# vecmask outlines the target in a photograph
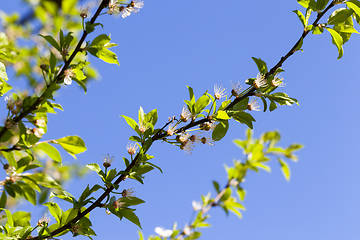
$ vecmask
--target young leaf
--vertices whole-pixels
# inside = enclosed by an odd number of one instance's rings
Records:
[[[61,156],[58,150],[54,147],[49,144],[49,143],[44,142],[37,145],[34,148],[40,149],[41,150],[46,154],[53,160],[57,162],[61,163]]]
[[[210,102],[210,98],[206,95],[201,96],[197,101],[196,101],[194,106],[195,114],[197,114],[201,112]]]
[[[137,122],[131,118],[124,115],[119,115],[124,118],[130,127],[134,129],[135,131],[139,133],[138,130],[139,127],[138,126]]]
[[[306,23],[306,21],[304,15],[298,10],[296,10],[292,11],[296,14],[297,14],[298,17],[302,24],[303,24],[304,28],[307,26]]]
[[[59,45],[53,37],[49,35],[45,36],[44,36],[40,34],[38,35],[42,37],[47,41],[56,49],[60,52],[61,52],[61,49]]]
[[[193,90],[190,86],[187,86],[187,87],[189,91],[190,101],[191,103],[195,103],[195,98]]]
[[[60,223],[62,212],[62,211],[58,205],[58,204],[53,202],[49,202],[44,204],[43,205],[48,207],[50,214],[55,218],[57,223]]]
[[[283,171],[284,176],[288,182],[290,179],[290,177],[291,173],[288,165],[285,161],[280,158],[278,158],[279,164],[280,162],[282,173]]]
[[[6,74],[6,69],[5,65],[1,62],[0,63],[0,78],[7,81],[8,79],[7,72]]]
[[[120,65],[119,64],[116,54],[107,49],[118,45],[110,42],[111,38],[105,34],[101,34],[94,39],[88,48],[88,52],[94,56],[99,58],[108,63],[116,64]]]
[[[359,17],[360,15],[360,1],[356,0],[349,0],[345,2],[346,4],[349,8],[350,9],[354,11]]]
[[[337,24],[342,23],[349,17],[353,14],[353,10],[344,8],[340,8],[340,9],[335,10],[330,16],[328,19],[328,23],[329,25],[333,25]]]
[[[252,58],[256,64],[260,73],[262,74],[266,74],[268,71],[267,65],[264,61],[259,58],[252,57]]]
[[[333,43],[338,49],[338,51],[339,55],[337,59],[340,59],[343,55],[343,49],[342,44],[343,46],[343,40],[340,34],[334,30],[330,28],[325,28],[328,30],[332,37]]]
[[[76,158],[75,154],[79,154],[87,150],[84,142],[80,137],[76,136],[68,136],[60,139],[54,140],[52,142],[60,145],[71,155],[76,159]]]

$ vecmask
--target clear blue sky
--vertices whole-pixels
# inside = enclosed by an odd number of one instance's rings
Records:
[[[79,134],[85,141],[89,151],[78,156],[78,163],[85,164],[102,161],[100,155],[109,153],[117,158],[113,165],[118,169],[123,168],[122,157],[127,155],[126,146],[132,131],[119,115],[123,114],[135,118],[140,105],[147,112],[157,107],[159,114],[158,128],[166,122],[169,116],[180,115],[184,100],[188,98],[187,85],[193,87],[198,97],[206,90],[213,91],[214,84],[221,84],[230,90],[230,81],[241,82],[250,77],[256,77],[258,71],[251,57],[261,57],[271,68],[292,47],[302,33],[302,25],[292,10],[303,9],[295,0],[287,1],[205,1],[201,0],[188,2],[151,0],[146,2],[143,10],[125,19],[105,15],[100,18],[105,27],[91,34],[90,39],[101,33],[111,34],[112,41],[120,45],[114,49],[118,56],[121,66],[104,64],[98,59],[89,59],[97,66],[102,80],[92,82],[86,95],[74,84],[62,89],[56,99],[66,110],[49,117],[48,134],[44,135],[44,140]],[[298,153],[299,163],[290,163],[292,174],[290,182],[285,181],[277,162],[271,164],[273,170],[270,175],[264,171],[249,174],[243,186],[247,190],[242,221],[232,214],[227,217],[221,209],[211,209],[209,222],[214,227],[202,229],[202,238],[207,240],[224,239],[331,240],[360,238],[359,138],[358,75],[360,50],[359,36],[354,35],[344,47],[344,58],[337,60],[337,49],[332,43],[328,32],[321,35],[310,35],[304,40],[303,53],[298,52],[283,65],[283,77],[287,87],[283,91],[299,100],[300,106],[283,106],[272,112],[255,112],[254,134],[257,138],[263,131],[280,130],[282,137],[280,144],[284,147],[294,142],[302,143],[306,147]],[[229,134],[214,146],[197,146],[189,157],[176,147],[159,142],[155,143],[149,154],[155,155],[154,163],[161,167],[165,173],[154,171],[146,175],[144,186],[128,179],[120,188],[134,188],[137,196],[147,203],[138,206],[136,213],[139,217],[146,237],[153,233],[156,226],[171,228],[174,221],[182,228],[192,215],[191,200],[200,200],[200,195],[213,191],[212,180],[216,180],[224,186],[226,182],[226,175],[222,164],[231,165],[233,160],[242,158],[242,151],[233,145],[232,139],[244,138],[246,126],[233,121],[230,126]],[[95,210],[90,215],[97,235],[96,239],[137,239],[138,227],[126,220],[120,221],[114,216],[107,216],[103,210]],[[66,189],[77,197],[87,184],[94,184],[100,181],[94,173],[68,184]],[[64,155],[64,161],[75,161],[68,155]],[[73,239],[69,234],[61,239]],[[4,9],[9,10],[10,6],[6,5]],[[35,219],[42,217],[34,215]]]

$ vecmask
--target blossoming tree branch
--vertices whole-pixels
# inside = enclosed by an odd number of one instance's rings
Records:
[[[354,27],[354,19],[358,24],[360,20],[360,0],[297,0],[303,9],[294,11],[303,25],[299,38],[288,52],[270,70],[263,59],[252,57],[259,71],[257,75],[244,81],[249,87],[243,88],[239,82],[233,83],[230,91],[221,85],[209,86],[210,90],[197,98],[192,87],[187,86],[189,94],[182,111],[158,124],[157,108],[147,113],[140,107],[137,118],[121,115],[134,132],[127,146],[128,156],[123,157],[124,167],[120,172],[112,168],[113,156],[104,155],[102,165],[95,163],[85,166],[98,174],[99,183],[85,188],[78,199],[64,190],[63,183],[72,179],[66,174],[81,167],[62,165],[62,158],[57,148],[61,147],[74,157],[87,149],[84,142],[79,136],[69,136],[43,141],[43,135],[47,132],[48,114],[64,108],[54,99],[62,86],[77,84],[86,92],[88,80],[96,77],[96,70],[88,60],[88,53],[110,64],[119,64],[116,54],[109,49],[117,45],[111,42],[110,34],[96,35],[96,29],[103,27],[101,15],[117,15],[123,18],[131,17],[144,7],[144,1],[102,0],[90,18],[89,7],[77,5],[77,0],[41,1],[32,5],[33,12],[22,18],[12,15],[3,14],[0,36],[0,94],[6,100],[6,118],[0,130],[0,142],[1,162],[7,175],[0,183],[1,188],[0,206],[3,216],[0,232],[1,239],[43,239],[55,238],[70,233],[74,236],[82,235],[90,237],[96,235],[92,228],[90,213],[101,207],[106,214],[113,214],[121,220],[125,218],[141,228],[140,221],[133,206],[146,202],[135,196],[134,189],[123,189],[120,184],[127,179],[132,179],[144,184],[144,175],[155,169],[162,171],[149,153],[153,144],[159,140],[170,144],[187,154],[191,154],[197,144],[213,145],[227,134],[230,122],[239,122],[248,128],[245,140],[234,140],[235,144],[244,151],[244,159],[235,161],[233,166],[226,167],[227,177],[223,189],[217,181],[212,182],[217,194],[202,196],[200,202],[193,201],[194,214],[191,221],[181,228],[174,224],[172,229],[155,228],[156,235],[148,239],[196,239],[200,237],[199,227],[207,227],[208,212],[214,207],[220,206],[227,213],[231,211],[241,218],[244,207],[241,203],[245,196],[243,183],[248,171],[271,170],[267,163],[276,157],[286,179],[290,179],[290,171],[286,160],[297,161],[295,152],[303,146],[294,143],[285,149],[277,145],[281,135],[276,131],[263,133],[259,139],[253,139],[251,130],[255,121],[250,112],[261,110],[258,101],[263,102],[263,111],[274,111],[278,106],[298,104],[298,100],[279,90],[285,85],[281,76],[282,66],[288,58],[301,49],[303,42],[310,32],[318,35],[328,30],[338,51],[338,59],[343,56],[343,44],[349,40],[352,33],[358,33]],[[12,212],[12,207],[20,204],[19,199],[24,199],[34,205],[45,206],[55,222],[51,222],[47,214],[35,225],[30,224],[31,213],[22,211]],[[14,76],[26,77],[30,91],[11,93],[13,83],[7,74],[8,68],[14,69]],[[69,209],[63,210],[55,201],[66,201],[72,205]],[[48,172],[55,172],[61,177],[56,178]],[[331,13],[327,20],[323,20],[325,13]],[[50,159],[51,164],[46,164],[46,159]],[[21,39],[27,44],[19,44]],[[100,193],[99,197],[94,197],[95,193]],[[33,19],[39,21],[35,25]],[[140,239],[144,238],[140,232]]]

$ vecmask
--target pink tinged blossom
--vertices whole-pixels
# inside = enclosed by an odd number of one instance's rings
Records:
[[[181,143],[180,148],[180,149],[184,151],[186,155],[191,155],[192,153],[193,147],[194,147],[193,143],[189,140],[186,141]]]
[[[135,197],[135,190],[132,189],[134,188],[129,188],[131,189],[124,189],[121,193],[122,197]]]
[[[121,201],[122,199],[123,198],[119,198],[118,200],[113,202],[113,206],[115,209],[120,208],[122,208],[125,204],[126,203]]]
[[[182,110],[181,115],[180,113],[180,118],[183,122],[187,122],[187,120],[191,117],[191,113],[189,111],[187,106],[185,105]]]
[[[165,229],[160,227],[156,227],[155,230],[156,233],[162,238],[166,237],[170,237],[172,235],[173,231],[169,229]]]
[[[114,14],[118,14],[119,12],[119,6],[117,4],[117,0],[110,0],[109,3],[108,7],[109,7],[108,11],[106,12],[110,15]]]
[[[232,87],[231,94],[236,97],[241,93],[242,89],[242,88],[239,82],[236,83],[232,82],[231,83]]]
[[[176,125],[175,127],[173,123],[172,123],[170,124],[169,125],[167,130],[167,134],[170,136],[173,136],[176,130]]]
[[[128,143],[127,148],[126,146],[127,151],[130,155],[134,155],[137,151],[138,149],[138,145],[135,143]]]
[[[261,74],[259,72],[253,84],[256,89],[259,89],[261,87],[266,87],[268,86],[264,74]]]
[[[87,18],[89,9],[89,7],[87,7],[81,6],[80,11],[80,15],[83,19],[86,18]]]
[[[222,85],[218,86],[217,83],[214,87],[214,93],[215,99],[220,100],[218,99],[222,99],[221,98],[226,96],[226,93],[225,88],[222,87]]]
[[[108,154],[104,155],[103,156],[103,166],[107,168],[111,166],[111,164],[115,158],[114,156],[109,157],[111,156]]]
[[[260,107],[257,102],[257,99],[255,98],[253,98],[248,105],[247,108],[249,111],[260,111]]]
[[[75,77],[75,75],[73,71],[71,70],[73,69],[68,69],[64,71],[64,76],[65,74],[64,80],[64,84],[67,85],[71,85],[72,81],[72,77]]]
[[[46,213],[45,213],[41,219],[37,221],[39,222],[38,223],[37,225],[41,227],[43,227],[49,223],[51,219],[50,220],[50,216],[49,218]]]

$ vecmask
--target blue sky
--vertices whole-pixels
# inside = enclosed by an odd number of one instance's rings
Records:
[[[183,100],[188,98],[187,85],[193,87],[197,97],[207,90],[212,92],[214,84],[221,84],[231,90],[230,81],[243,83],[246,79],[258,75],[257,67],[250,57],[261,57],[271,68],[292,47],[302,33],[302,25],[292,10],[304,10],[295,0],[289,1],[195,1],[191,2],[154,0],[144,2],[146,6],[138,12],[125,19],[104,15],[98,20],[105,26],[90,35],[90,39],[101,33],[111,34],[112,41],[120,45],[112,50],[118,54],[120,66],[106,64],[95,58],[89,59],[99,69],[101,80],[91,82],[86,95],[75,84],[63,88],[55,100],[63,105],[65,111],[51,116],[45,140],[71,135],[79,135],[85,140],[88,150],[77,157],[80,164],[102,163],[101,154],[109,154],[116,157],[113,166],[119,169],[123,168],[122,157],[127,155],[126,146],[132,133],[131,129],[119,115],[123,114],[135,118],[140,105],[148,112],[157,107],[159,115],[158,127],[162,126],[170,116],[179,115],[183,106]],[[253,240],[268,239],[308,239],[359,239],[360,229],[359,153],[359,109],[357,105],[359,57],[359,36],[354,35],[344,47],[344,58],[337,60],[337,49],[331,42],[330,33],[319,35],[308,34],[303,46],[304,52],[297,52],[283,65],[286,88],[281,90],[298,99],[301,106],[283,106],[272,112],[257,112],[253,114],[256,119],[253,132],[257,138],[264,131],[280,130],[282,138],[280,145],[285,147],[294,142],[304,144],[305,148],[298,152],[299,162],[290,164],[292,174],[290,182],[285,181],[277,162],[273,161],[271,175],[264,171],[249,174],[243,186],[247,190],[242,221],[232,214],[227,217],[221,209],[211,209],[209,222],[213,227],[202,229],[202,239],[249,239]],[[161,167],[165,173],[154,171],[146,175],[144,186],[128,179],[120,188],[134,188],[137,196],[147,203],[138,206],[136,213],[139,217],[146,237],[153,233],[156,226],[171,228],[174,221],[182,228],[190,219],[192,212],[191,202],[210,192],[214,194],[211,181],[216,180],[223,186],[227,183],[223,164],[231,165],[233,160],[243,158],[242,151],[232,143],[233,139],[244,138],[246,126],[233,121],[227,136],[213,147],[197,146],[189,157],[179,149],[161,142],[155,143],[150,152],[156,158],[152,161]],[[97,239],[117,238],[126,239],[137,239],[138,227],[126,220],[121,221],[99,209],[90,213]],[[89,174],[86,178],[74,181],[66,186],[68,191],[78,196],[85,186],[100,182],[95,174]],[[64,161],[69,162],[75,161],[68,155],[64,155]],[[71,239],[71,235],[60,238]],[[34,215],[35,219],[42,217]]]

